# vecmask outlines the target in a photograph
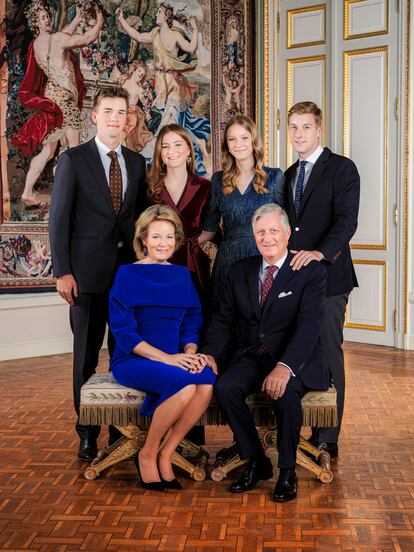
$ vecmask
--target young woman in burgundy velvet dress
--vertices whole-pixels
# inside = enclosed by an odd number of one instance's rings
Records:
[[[152,164],[147,178],[149,195],[151,203],[162,203],[169,206],[180,215],[183,225],[185,237],[181,246],[171,259],[171,263],[187,266],[203,302],[210,273],[210,261],[208,255],[200,248],[198,238],[201,233],[202,221],[210,198],[210,183],[207,179],[194,175],[195,160],[194,151],[190,136],[184,128],[176,123],[162,127],[157,138]]]

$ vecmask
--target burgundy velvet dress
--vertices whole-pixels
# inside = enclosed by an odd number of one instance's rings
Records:
[[[206,253],[200,248],[197,238],[201,234],[203,218],[209,201],[210,193],[210,181],[195,175],[189,174],[183,193],[176,205],[164,185],[160,193],[162,202],[172,208],[180,215],[183,225],[185,238],[181,246],[172,257],[171,262],[178,265],[187,266],[190,271],[197,289],[203,300],[208,282],[210,277],[210,260]]]

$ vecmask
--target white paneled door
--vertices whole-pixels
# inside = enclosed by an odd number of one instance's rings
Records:
[[[288,109],[297,101],[312,100],[322,108],[324,115],[324,143],[334,151],[354,159],[361,176],[361,199],[358,229],[351,243],[353,260],[360,285],[351,294],[347,312],[345,336],[346,340],[395,346],[396,262],[397,150],[398,82],[398,16],[394,3],[387,0],[328,0],[319,3],[311,0],[279,0],[279,94],[280,124],[278,144],[280,163],[284,169],[296,160],[288,139],[286,119]]]

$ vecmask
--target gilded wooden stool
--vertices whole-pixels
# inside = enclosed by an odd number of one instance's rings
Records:
[[[85,478],[91,480],[96,478],[106,469],[126,459],[134,459],[145,441],[151,418],[140,415],[139,411],[144,400],[145,393],[120,385],[115,381],[111,372],[94,374],[84,385],[81,390],[80,421],[81,425],[114,425],[122,433],[122,437],[114,444],[98,452],[97,456],[85,470],[84,474]],[[337,425],[336,391],[333,387],[325,392],[311,391],[302,399],[303,425],[315,427],[332,427]],[[247,401],[253,414],[265,450],[276,447],[275,419],[272,402],[265,394],[259,393],[249,397]],[[210,456],[207,450],[192,443],[184,438],[172,458],[174,465],[184,469],[195,481],[203,481],[206,476],[206,467]],[[316,475],[319,480],[325,483],[332,482],[333,476],[330,467],[330,458],[327,452],[318,450],[301,437],[297,453],[297,463]],[[244,464],[247,460],[241,460],[233,446],[218,452],[211,476],[214,481],[221,481],[234,469]],[[199,423],[203,425],[226,425],[217,403],[213,400]]]

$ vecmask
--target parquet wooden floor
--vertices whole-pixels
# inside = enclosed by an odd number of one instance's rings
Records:
[[[76,460],[77,440],[73,427],[74,419],[71,402],[71,360],[69,354],[0,363],[1,400],[0,407],[0,550],[50,552],[83,551],[202,552],[353,551],[414,552],[414,354],[386,348],[347,343],[347,403],[338,461],[333,464],[334,482],[324,486],[299,467],[299,495],[296,501],[282,505],[273,503],[269,498],[275,480],[260,484],[258,488],[241,496],[227,493],[228,481],[196,483],[179,474],[184,486],[184,492],[152,493],[138,488],[135,468],[130,461],[92,482],[83,478],[83,465]],[[208,428],[209,448],[213,453],[226,442],[229,434],[226,429]],[[102,443],[107,439],[106,430],[100,438]],[[104,357],[101,369],[107,369]]]

